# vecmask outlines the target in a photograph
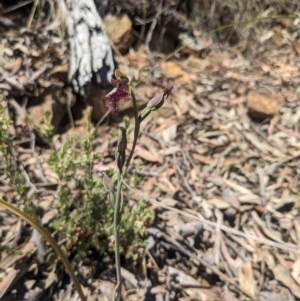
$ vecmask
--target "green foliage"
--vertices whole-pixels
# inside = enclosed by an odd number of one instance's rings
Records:
[[[58,190],[58,201],[56,208],[60,214],[57,219],[53,224],[54,228],[59,232],[61,238],[65,238],[67,242],[63,245],[67,250],[76,245],[77,243],[80,248],[79,254],[84,252],[88,248],[92,246],[98,249],[105,246],[99,241],[99,237],[105,233],[105,229],[103,225],[104,220],[100,216],[100,212],[107,216],[109,211],[101,181],[93,176],[93,164],[99,159],[99,155],[94,153],[91,146],[94,135],[93,130],[90,129],[86,138],[77,140],[71,136],[59,151],[53,151],[49,159],[49,163],[58,175],[60,180]]]
[[[93,170],[95,163],[99,161],[100,155],[93,151],[92,144],[95,134],[94,129],[89,126],[87,136],[83,138],[78,138],[70,137],[64,145],[58,150],[53,150],[48,162],[49,164],[58,175],[60,180],[57,194],[58,200],[56,207],[59,213],[57,218],[53,225],[59,236],[59,240],[64,240],[63,248],[67,251],[77,246],[77,259],[85,257],[88,249],[95,249],[100,252],[107,251],[113,251],[113,245],[114,239],[112,222],[114,213],[102,183],[102,179],[94,175]],[[130,212],[126,206],[126,200],[124,200],[125,212],[122,218],[121,230],[122,234],[122,252],[136,257],[136,253],[142,254],[141,250],[144,250],[144,241],[142,237],[145,235],[147,223],[151,220],[151,215],[143,203],[137,205],[135,210]],[[110,170],[107,175],[114,179],[115,175],[113,170]]]
[[[124,128],[127,130],[129,130],[130,126],[130,119],[128,117],[124,117]]]
[[[9,134],[9,127],[11,126],[11,122],[10,119],[6,118],[4,115],[4,107],[0,105],[0,152],[4,152],[6,149],[8,143],[10,142],[11,138]]]
[[[128,117],[124,117],[124,123],[123,127],[127,130],[126,131],[127,136],[128,138],[131,132],[130,123],[130,119]],[[117,137],[119,136],[119,132],[118,128],[113,128],[111,131],[111,133],[113,137]]]
[[[93,168],[101,156],[93,151],[92,143],[95,137],[95,132],[89,123],[87,134],[84,138],[69,137],[62,147],[58,150],[53,149],[48,162],[59,177],[56,208],[58,212],[57,218],[51,226],[57,231],[57,241],[65,241],[61,246],[66,252],[76,248],[76,259],[86,258],[86,250],[93,248],[100,252],[109,251],[113,252],[114,239],[113,228],[113,219],[114,211],[108,200],[108,196],[103,187],[102,179],[93,173]],[[1,167],[4,171],[8,182],[14,190],[19,205],[31,216],[35,217],[35,210],[32,200],[28,193],[28,184],[25,177],[26,172],[18,160],[16,150],[13,146],[13,138],[9,133],[9,129],[12,125],[12,120],[4,116],[4,108],[0,105],[0,159]],[[146,226],[153,217],[143,202],[137,203],[135,210],[129,210],[126,199],[124,199],[124,213],[122,219],[120,231],[121,235],[121,251],[124,256],[136,259],[142,255],[145,247],[144,237],[146,232]],[[50,145],[53,128],[50,122],[50,114],[46,113],[42,125],[35,125],[32,120],[28,120],[31,128]],[[107,174],[114,181],[118,175],[112,168]],[[125,119],[124,124],[129,135],[129,120]]]
[[[112,136],[114,137],[118,137],[119,133],[117,128],[113,128],[111,131]]]
[[[25,177],[25,170],[19,162],[17,157],[13,143],[13,137],[9,134],[9,130],[12,125],[12,120],[4,115],[4,107],[0,105],[0,162],[1,168],[6,176],[6,180],[8,184],[12,187],[15,193],[15,197],[22,206],[23,204],[23,210],[28,213],[34,216],[35,212],[32,200],[34,195],[28,196],[28,184]]]
[[[137,187],[141,185],[143,181],[143,179],[139,174],[142,168],[142,161],[137,161],[137,163],[135,164],[133,172],[130,179],[130,185],[134,187]]]
[[[43,115],[43,120],[41,124],[35,124],[33,120],[28,116],[27,117],[28,122],[32,129],[42,138],[49,144],[51,144],[52,135],[54,127],[52,125],[50,119],[50,114],[52,114],[48,111],[46,111],[44,117]]]
[[[120,251],[124,254],[126,258],[133,259],[135,260],[143,256],[146,243],[143,239],[146,235],[147,231],[145,226],[150,224],[153,219],[152,213],[148,210],[144,201],[140,201],[137,205],[135,209],[130,212],[128,206],[125,207],[122,218],[120,230]]]

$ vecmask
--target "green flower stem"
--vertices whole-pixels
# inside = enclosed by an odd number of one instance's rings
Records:
[[[125,178],[127,171],[134,153],[138,138],[140,129],[140,123],[138,113],[137,103],[134,92],[131,87],[131,96],[133,104],[135,116],[135,123],[134,134],[134,138],[132,148],[130,154],[128,158],[124,169],[122,175],[123,178]]]
[[[119,234],[121,218],[121,198],[120,198],[122,186],[122,175],[120,174],[118,179],[117,188],[116,198],[114,210],[114,226],[115,246],[115,263],[116,267],[117,285],[117,290],[116,288],[115,293],[114,300],[116,301],[120,301],[121,299],[121,285],[122,281],[121,274],[120,250],[119,245]]]
[[[114,225],[115,247],[115,261],[116,269],[117,283],[114,294],[114,301],[121,301],[121,286],[122,280],[121,273],[120,250],[119,233],[122,215],[122,209],[121,202],[122,198],[121,195],[123,180],[125,177],[130,163],[134,153],[135,148],[137,144],[138,137],[140,129],[140,123],[138,115],[138,111],[137,104],[134,92],[131,87],[131,96],[133,104],[135,116],[135,120],[134,137],[132,148],[129,156],[126,162],[125,168],[124,168],[122,173],[119,173],[117,185],[117,189],[116,196],[114,212]]]
[[[64,265],[66,270],[71,278],[82,301],[86,301],[86,298],[83,292],[79,281],[75,274],[73,269],[66,255],[62,250],[55,240],[47,230],[36,220],[24,212],[12,205],[3,200],[0,199],[0,203],[1,205],[27,222],[33,227],[43,236],[46,238]]]

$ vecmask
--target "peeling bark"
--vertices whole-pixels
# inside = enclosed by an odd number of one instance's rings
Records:
[[[69,80],[71,81],[75,91],[83,95],[85,94],[86,87],[91,81],[94,76],[98,83],[107,84],[111,79],[115,67],[114,65],[112,51],[107,38],[103,21],[99,15],[93,0],[66,0],[63,4],[66,18],[66,23],[70,47],[70,59]]]

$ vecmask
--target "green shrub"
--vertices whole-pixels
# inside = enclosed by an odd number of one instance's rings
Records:
[[[53,223],[53,227],[57,232],[58,238],[65,241],[62,247],[67,251],[76,246],[76,258],[80,259],[86,256],[87,249],[94,249],[100,252],[108,251],[113,252],[114,239],[112,222],[114,211],[108,199],[107,194],[103,186],[102,179],[93,173],[93,168],[100,158],[100,154],[93,152],[92,143],[95,137],[95,132],[89,123],[87,136],[84,138],[69,137],[66,143],[58,150],[53,150],[48,162],[59,177],[56,208],[58,212],[58,216]],[[131,213],[124,198],[124,214],[122,218],[120,231],[121,235],[121,254],[131,258],[137,258],[136,254],[142,255],[145,246],[143,237],[146,232],[146,226],[152,218],[151,214],[142,201],[138,203],[135,209]],[[112,168],[108,173],[113,181],[115,176]]]
[[[94,165],[99,161],[101,155],[94,151],[92,146],[95,136],[95,131],[89,121],[87,134],[85,138],[69,137],[64,145],[57,151],[51,144],[51,133],[53,128],[50,124],[49,114],[45,114],[43,124],[37,125],[31,120],[27,121],[32,130],[53,148],[48,162],[50,166],[57,174],[59,178],[55,207],[58,213],[51,226],[55,233],[56,240],[62,242],[61,247],[69,254],[74,251],[76,261],[85,257],[87,249],[92,249],[102,252],[114,252],[113,219],[114,212],[102,183],[102,178],[93,172]],[[25,178],[25,171],[18,159],[17,147],[13,147],[13,138],[9,133],[9,129],[13,124],[12,120],[4,116],[4,107],[0,105],[0,164],[6,175],[6,180],[13,190],[17,205],[31,216],[36,218],[36,208],[33,203],[34,193],[30,197],[28,184]],[[121,254],[132,259],[136,259],[143,254],[145,246],[144,237],[146,233],[146,226],[153,217],[143,201],[140,201],[131,212],[127,206],[128,200],[124,197],[124,213],[121,223]],[[112,179],[116,179],[115,170],[111,169],[107,173]],[[129,134],[129,120],[125,118],[124,122]]]

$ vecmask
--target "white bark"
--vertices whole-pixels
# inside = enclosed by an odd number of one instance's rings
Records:
[[[102,83],[109,82],[113,74],[114,66],[112,51],[107,38],[105,30],[104,23],[98,13],[93,0],[65,0],[67,13],[66,16],[66,22],[70,48],[70,60],[69,79],[72,83],[75,91],[84,94],[84,88],[91,80],[94,74],[96,76],[97,82]]]

